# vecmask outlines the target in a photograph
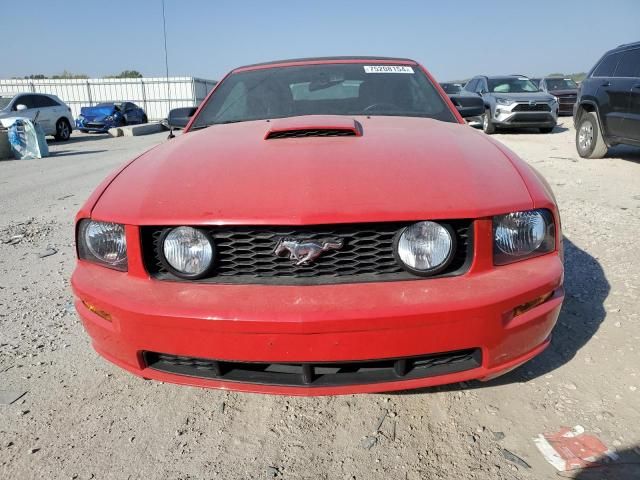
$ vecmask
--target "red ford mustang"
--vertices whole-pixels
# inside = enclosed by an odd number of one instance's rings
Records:
[[[295,60],[241,67],[226,76],[198,109],[172,110],[169,123],[186,127],[183,134],[139,156],[103,181],[78,213],[76,227],[78,262],[72,280],[77,309],[97,351],[108,360],[144,378],[193,385],[257,392],[303,395],[388,391],[495,377],[531,359],[547,346],[564,297],[559,210],[547,183],[529,166],[501,144],[467,125],[440,87],[420,64],[406,59],[343,57]]]

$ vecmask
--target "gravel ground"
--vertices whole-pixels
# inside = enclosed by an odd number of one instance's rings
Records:
[[[584,160],[576,157],[572,119],[565,119],[553,134],[513,133],[495,135],[543,173],[554,188],[561,208],[565,238],[567,298],[550,348],[528,364],[496,380],[406,393],[310,398],[251,395],[170,385],[138,379],[97,357],[72,308],[69,280],[74,263],[72,218],[82,202],[109,171],[132,156],[166,140],[166,133],[142,137],[112,139],[104,136],[75,134],[70,142],[50,144],[53,156],[39,161],[0,161],[0,479],[59,478],[241,479],[268,478],[299,479],[537,479],[558,478],[531,442],[537,434],[579,424],[596,434],[628,463],[640,461],[640,297],[640,259],[635,246],[640,232],[640,150],[617,148],[604,160]],[[630,464],[577,474],[574,478],[640,478],[639,466]],[[11,404],[6,397],[12,392],[25,394]]]

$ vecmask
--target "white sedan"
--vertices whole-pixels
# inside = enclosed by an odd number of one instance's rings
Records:
[[[46,135],[53,135],[58,140],[64,141],[69,139],[72,131],[73,117],[69,107],[55,95],[36,93],[20,93],[14,94],[0,93],[0,124],[7,129],[18,118],[27,118],[38,123],[43,129]]]

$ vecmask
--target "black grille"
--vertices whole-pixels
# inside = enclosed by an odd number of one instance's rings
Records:
[[[340,136],[344,137],[349,136],[356,136],[356,132],[352,129],[298,129],[292,130],[270,132],[265,139],[282,139],[289,138],[312,137],[336,137]]]
[[[228,283],[315,284],[388,281],[421,278],[403,269],[394,256],[393,239],[402,229],[414,222],[387,222],[383,223],[304,226],[204,227],[214,240],[216,252],[215,264],[208,277],[195,281],[207,283]],[[343,245],[340,249],[326,251],[311,264],[296,266],[288,256],[275,256],[274,250],[280,238],[290,238],[298,240],[341,240]],[[445,221],[454,231],[457,246],[452,261],[446,269],[434,276],[448,276],[460,274],[467,270],[472,258],[472,222],[468,220]],[[154,277],[162,280],[185,281],[175,276],[164,267],[161,258],[160,238],[167,227],[142,227],[143,252],[147,271]]]
[[[533,105],[521,103],[515,106],[512,110],[514,112],[549,112],[550,108],[548,104],[540,103]]]
[[[526,115],[516,115],[509,121],[512,123],[522,123],[543,122],[549,122],[553,120],[553,119],[550,115],[542,113],[533,113]]]
[[[226,381],[270,385],[309,387],[317,387],[379,383],[428,377],[470,370],[481,366],[481,349],[468,349],[459,351],[393,359],[362,361],[339,362],[289,363],[263,363],[224,361],[144,351],[143,356],[146,366],[152,369],[173,374]]]
[[[571,95],[564,95],[558,96],[558,98],[561,104],[572,104],[576,103],[577,99],[577,95],[573,94]]]

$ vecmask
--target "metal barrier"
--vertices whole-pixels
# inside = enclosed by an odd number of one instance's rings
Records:
[[[198,105],[215,85],[217,81],[191,77],[183,77],[151,78],[105,78],[83,79],[0,79],[0,93],[17,93],[26,92],[54,94],[69,105],[75,118],[80,112],[80,108],[86,106],[93,106],[99,103],[114,101],[131,101],[144,109],[149,120],[160,120],[167,117],[168,111],[172,108],[194,106]]]

